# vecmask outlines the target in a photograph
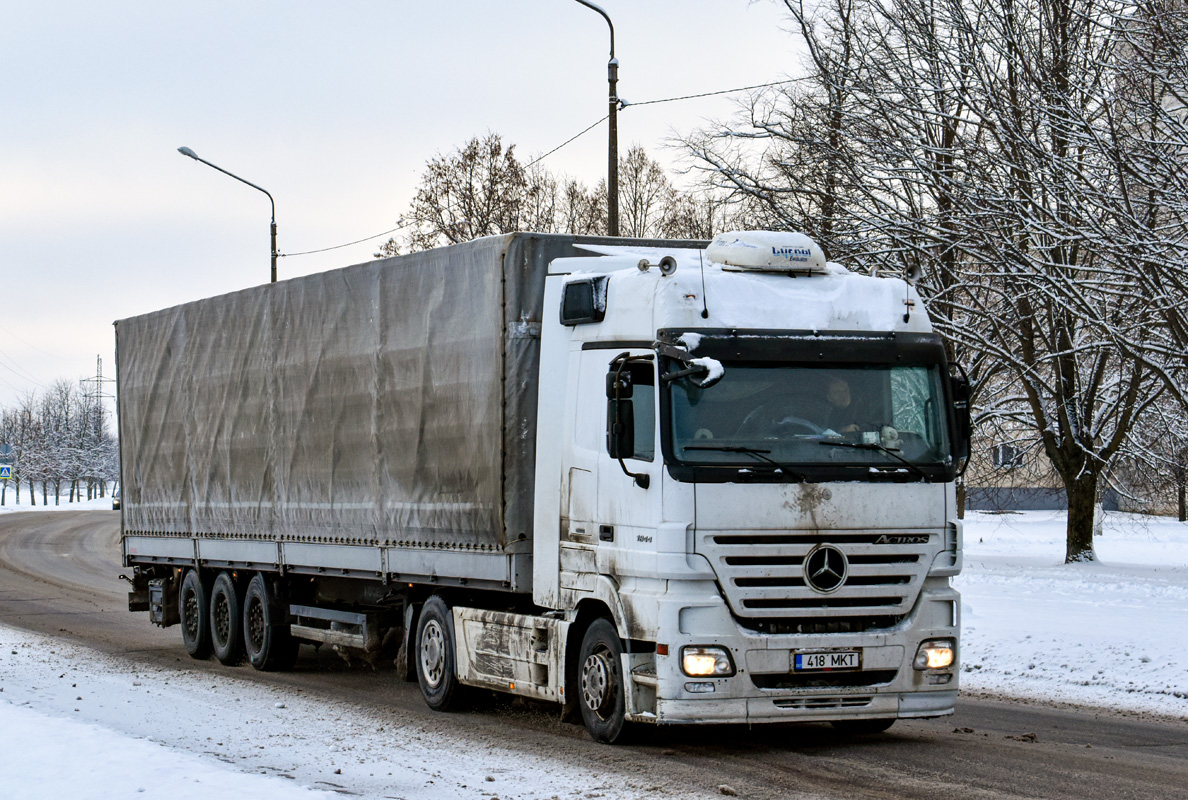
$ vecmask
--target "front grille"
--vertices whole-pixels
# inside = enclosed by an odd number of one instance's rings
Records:
[[[778,673],[768,674],[752,674],[752,681],[758,689],[788,689],[854,687],[865,687],[889,684],[895,679],[898,671],[893,669],[829,673],[799,674]]]
[[[743,607],[749,609],[794,609],[801,612],[812,610],[827,611],[833,609],[879,606],[893,606],[901,604],[904,598],[900,596],[877,596],[839,597],[831,594],[822,600],[822,596],[802,598],[780,597],[769,598],[743,599]]]
[[[940,532],[904,531],[702,531],[697,538],[698,552],[707,557],[714,569],[732,612],[750,628],[762,621],[779,622],[802,629],[794,632],[814,632],[802,628],[833,617],[864,620],[862,630],[871,628],[870,619],[878,618],[874,626],[890,627],[910,611],[934,556],[945,545]],[[823,594],[806,583],[804,561],[814,547],[828,542],[845,554],[849,569],[845,583],[833,593]],[[883,544],[888,538],[917,540],[906,543]]]
[[[799,577],[767,577],[763,578],[736,578],[736,585],[741,587],[760,586],[774,587],[779,586],[805,586],[804,578]],[[850,577],[847,582],[850,585],[864,585],[868,586],[881,585],[897,585],[910,583],[910,575],[876,576],[858,576]]]

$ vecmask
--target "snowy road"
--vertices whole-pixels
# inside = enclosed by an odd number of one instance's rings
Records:
[[[754,729],[726,728],[657,731],[638,747],[610,748],[593,745],[580,727],[559,723],[552,707],[495,700],[468,714],[440,715],[427,711],[415,685],[305,651],[296,673],[277,675],[189,660],[174,629],[161,631],[123,608],[126,585],[117,582],[117,515],[107,512],[0,515],[0,752],[5,776],[32,775],[29,786],[77,797],[140,797],[181,781],[194,790],[236,785],[260,798],[323,797],[327,791],[371,797],[439,798],[719,797],[723,785],[746,797],[934,797],[940,792],[962,797],[1181,797],[1188,782],[1188,725],[1094,711],[964,697],[954,718],[897,724],[888,735],[849,742],[822,725]],[[966,572],[967,623],[973,635],[996,636],[994,583],[981,567]],[[1180,678],[1162,662],[1163,650],[1132,654],[1136,664],[1155,665],[1144,680],[1153,697]],[[982,552],[1008,575],[1021,545],[1009,530],[999,533],[1001,553]],[[1009,689],[1012,677],[983,667],[985,688]],[[1032,694],[1044,694],[1043,679],[1058,684],[1054,674],[1024,679]],[[86,761],[88,752],[102,763],[123,765],[106,773]],[[139,758],[144,767],[133,771],[115,755]],[[1116,584],[1106,569],[1085,576]],[[1022,632],[1009,651],[1019,653],[1028,640]],[[162,751],[182,760],[166,769]],[[74,745],[48,754],[46,748],[64,741]],[[1163,598],[1175,605],[1175,582]],[[106,741],[112,756],[95,749]]]

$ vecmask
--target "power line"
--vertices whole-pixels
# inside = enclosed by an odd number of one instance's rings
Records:
[[[563,148],[608,119],[609,114],[604,116],[580,132],[556,147],[524,166],[525,169],[529,168],[545,158]]]
[[[676,97],[630,103],[621,101],[620,109],[625,109],[634,106],[641,106],[701,98],[771,87],[794,82],[790,79],[782,81]],[[347,243],[314,250],[279,254],[280,258],[300,256],[332,251],[369,241],[395,232],[407,227],[409,223],[403,222],[396,228]],[[581,131],[547,152],[524,165],[524,170],[531,167],[573,142],[608,119],[608,113]]]
[[[43,350],[24,339],[11,330],[0,324],[0,332],[1,332],[40,353],[63,361],[73,361],[73,359],[63,357],[59,355]]]
[[[18,365],[16,361],[1,351],[0,354],[0,366],[12,373],[21,380],[31,382],[43,388],[48,388],[46,385],[39,381],[28,371]],[[4,361],[8,361],[7,365]]]
[[[637,102],[627,102],[622,104],[624,108],[635,106],[640,106],[685,100],[740,92],[782,85],[788,83],[794,82],[794,78],[786,80],[756,85],[676,97],[645,101]]]
[[[314,250],[279,254],[280,257],[298,256],[317,253],[326,252],[358,244],[393,233],[407,227],[409,223],[405,222],[401,222],[398,226],[390,230],[347,243]]]
[[[792,83],[793,79],[761,84],[683,96],[636,102],[621,102],[621,108],[625,109],[631,107],[679,101],[740,92]],[[603,122],[608,118],[608,114],[566,141],[525,165],[525,168],[531,167],[571,143]]]

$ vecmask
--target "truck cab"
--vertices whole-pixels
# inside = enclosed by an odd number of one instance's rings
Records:
[[[619,642],[583,642],[566,684],[596,740],[613,741],[627,723],[834,721],[855,730],[882,730],[898,718],[952,714],[959,682],[959,598],[949,581],[961,568],[961,528],[953,484],[969,449],[964,381],[951,376],[943,344],[932,329],[915,289],[903,280],[858,275],[825,260],[818,246],[803,235],[735,232],[718,237],[706,250],[600,246],[592,257],[557,259],[546,276],[537,431],[533,600],[542,608],[563,609],[572,622],[602,616],[612,624]]]

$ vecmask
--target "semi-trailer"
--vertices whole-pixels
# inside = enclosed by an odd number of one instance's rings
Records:
[[[133,573],[129,605],[162,626],[179,625],[189,655],[268,670],[290,668],[303,642],[375,660],[394,654],[434,710],[458,708],[474,690],[494,690],[557,703],[599,742],[616,742],[635,724],[829,722],[851,732],[881,731],[900,718],[952,714],[958,690],[960,606],[950,580],[961,569],[961,529],[953,489],[969,448],[968,384],[951,364],[914,287],[898,277],[871,277],[828,261],[810,238],[795,233],[731,232],[706,243],[532,234],[504,235],[281,281],[116,322],[123,562]]]

